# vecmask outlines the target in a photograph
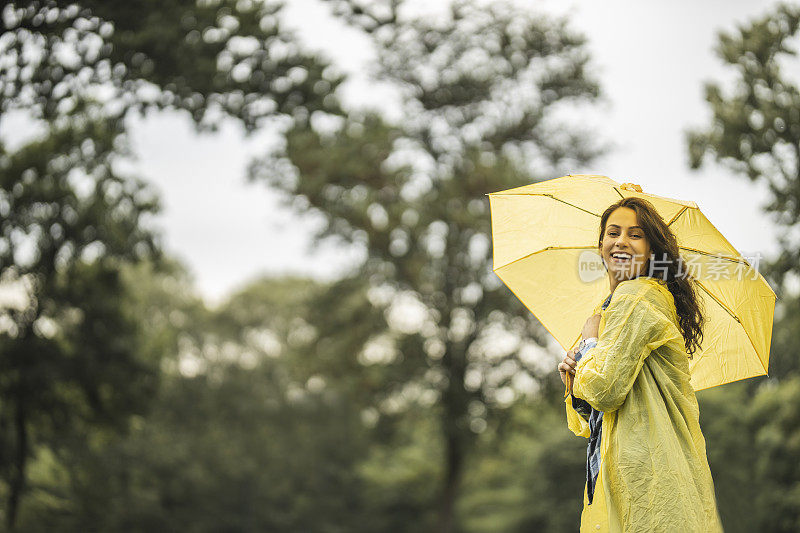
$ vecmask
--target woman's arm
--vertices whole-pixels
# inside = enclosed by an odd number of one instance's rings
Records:
[[[571,395],[573,409],[587,421],[589,420],[592,408],[585,400]],[[597,343],[596,337],[582,341],[582,348],[574,354],[576,362],[579,362],[588,350],[594,347]]]
[[[586,401],[570,394],[565,398],[566,406],[568,427],[574,434],[588,438],[590,435],[590,430],[588,423],[592,408]],[[581,349],[575,352],[575,360],[579,361],[588,350],[596,345],[596,339],[591,339],[582,345]]]
[[[573,394],[585,400],[595,409],[603,411],[614,411],[622,405],[648,355],[651,351],[677,337],[683,340],[680,332],[665,308],[667,304],[663,294],[655,287],[623,283],[616,290],[621,292],[615,295],[605,314],[605,325],[596,345],[587,351],[577,365],[573,385]]]

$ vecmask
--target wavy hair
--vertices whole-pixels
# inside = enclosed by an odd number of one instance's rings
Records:
[[[601,216],[599,246],[602,250],[602,241],[608,219],[613,211],[621,207],[626,207],[635,211],[639,225],[643,230],[651,249],[651,257],[659,258],[659,277],[666,281],[668,289],[673,295],[680,327],[685,343],[686,351],[690,358],[702,342],[705,317],[701,307],[701,303],[696,293],[694,279],[689,272],[680,254],[676,238],[672,231],[649,201],[638,197],[626,197],[608,207]],[[648,258],[647,265],[648,276],[653,277],[651,262]]]

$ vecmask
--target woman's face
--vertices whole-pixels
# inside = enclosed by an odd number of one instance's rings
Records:
[[[649,243],[642,228],[639,227],[635,211],[627,207],[619,207],[612,212],[607,221],[601,243],[601,255],[608,271],[612,286],[612,290],[621,281],[631,279],[645,273],[648,267],[651,251]]]

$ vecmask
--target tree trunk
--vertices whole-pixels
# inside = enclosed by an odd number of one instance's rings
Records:
[[[445,469],[439,504],[438,533],[452,533],[456,528],[455,506],[459,492],[466,451],[470,437],[467,425],[467,414],[469,398],[464,386],[464,379],[466,367],[466,353],[462,346],[450,345],[443,356],[442,362],[446,369],[449,378],[442,395],[443,405],[443,418],[442,422],[445,450]]]
[[[19,504],[24,487],[26,474],[26,464],[28,444],[26,421],[26,417],[22,400],[18,398],[16,404],[14,414],[14,424],[16,436],[16,447],[9,486],[9,492],[6,517],[6,526],[9,531],[14,531],[15,528]]]
[[[455,505],[459,491],[463,466],[464,453],[462,440],[456,435],[448,435],[446,438],[445,448],[446,458],[446,467],[439,508],[439,524],[437,531],[441,533],[451,533],[454,531],[455,519]]]

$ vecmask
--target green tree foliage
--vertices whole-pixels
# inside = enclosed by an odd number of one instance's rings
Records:
[[[706,439],[709,461],[714,478],[718,504],[725,530],[733,532],[764,531],[788,532],[797,530],[800,520],[800,500],[797,496],[800,480],[796,459],[798,452],[798,428],[800,383],[794,375],[778,383],[774,380],[766,380],[754,392],[744,383],[732,384],[698,393],[701,404],[701,422]]]
[[[153,255],[158,249],[152,234],[141,225],[141,218],[158,208],[155,199],[141,181],[114,171],[113,130],[104,120],[53,128],[48,136],[0,156],[0,274],[4,286],[17,294],[14,305],[3,309],[3,330],[0,334],[0,423],[5,443],[0,463],[0,480],[4,485],[7,501],[5,516],[7,525],[12,528],[25,486],[27,459],[37,447],[53,443],[66,428],[82,422],[115,423],[137,409],[154,385],[154,370],[139,358],[136,321],[121,308],[118,300],[123,289],[117,273],[119,264]]]
[[[557,395],[541,396],[532,401],[517,401],[507,409],[508,421],[499,435],[487,431],[480,436],[471,466],[465,476],[463,497],[459,502],[459,512],[463,516],[464,530],[472,533],[545,531],[566,533],[575,530],[580,521],[585,474],[586,440],[576,438],[566,427],[564,420],[564,403]]]
[[[120,427],[131,413],[141,411],[155,388],[159,341],[140,346],[139,325],[122,305],[121,265],[157,255],[159,246],[144,220],[158,210],[157,199],[142,181],[121,171],[120,161],[127,153],[124,121],[131,111],[170,108],[188,111],[199,128],[214,128],[223,117],[234,117],[249,131],[265,125],[267,119],[284,114],[301,118],[320,107],[337,109],[332,93],[341,79],[324,62],[300,50],[292,35],[278,25],[279,3],[246,1],[174,2],[144,1],[124,2],[35,0],[3,3],[0,43],[0,120],[12,112],[23,113],[38,123],[38,135],[28,143],[0,146],[0,276],[5,286],[16,285],[22,303],[3,311],[0,425],[6,445],[0,459],[0,493],[6,498],[5,521],[13,529],[26,483],[28,457],[52,450],[69,428],[106,422]]]
[[[214,128],[225,115],[236,118],[249,130],[264,125],[267,118],[283,114],[303,116],[320,107],[337,108],[331,93],[342,79],[322,61],[302,51],[293,35],[280,26],[278,16],[282,3],[244,0],[177,1],[137,0],[129,2],[34,0],[7,3],[3,9],[4,34],[0,43],[3,65],[0,74],[3,89],[0,112],[20,107],[45,120],[52,120],[88,105],[94,114],[123,118],[129,109],[168,108],[187,110],[200,126]]]
[[[318,238],[335,237],[365,249],[367,258],[352,277],[335,286],[336,297],[321,301],[315,318],[329,322],[314,344],[314,358],[353,368],[360,356],[374,377],[362,380],[382,390],[375,403],[380,414],[393,410],[386,407],[428,401],[439,417],[445,467],[439,497],[440,531],[451,531],[455,526],[453,510],[468,451],[495,411],[509,404],[525,375],[530,383],[538,378],[529,353],[536,344],[544,344],[546,333],[491,272],[488,203],[483,194],[528,183],[536,176],[553,177],[588,162],[602,150],[586,131],[558,119],[560,104],[591,103],[599,94],[598,85],[586,71],[588,56],[583,37],[568,29],[565,21],[532,14],[504,4],[481,5],[454,3],[449,16],[437,21],[402,14],[400,1],[374,3],[334,2],[337,13],[370,36],[377,49],[376,77],[392,83],[402,96],[403,119],[393,124],[372,112],[358,109],[337,117],[318,114],[297,123],[288,132],[285,153],[270,155],[251,167],[251,176],[285,193],[299,210],[320,212],[328,222]],[[424,318],[418,326],[391,323],[392,295],[413,302]],[[497,335],[504,333],[518,339],[512,346],[497,348]],[[348,339],[347,351],[334,350],[344,335]],[[342,302],[352,314],[342,313],[336,302]]]
[[[127,305],[140,310],[143,304],[154,317],[148,324],[147,335],[177,343],[174,355],[165,359],[163,381],[148,412],[134,418],[127,434],[93,429],[88,440],[74,435],[60,444],[58,466],[47,469],[48,459],[42,455],[36,464],[44,474],[33,480],[40,485],[20,523],[31,530],[55,528],[61,531],[272,531],[349,532],[386,530],[391,512],[377,513],[367,481],[385,474],[362,475],[357,465],[369,454],[367,432],[358,409],[318,375],[307,379],[292,370],[291,346],[301,346],[309,334],[306,326],[299,322],[297,312],[312,303],[319,287],[308,280],[291,279],[254,281],[217,310],[210,310],[194,297],[179,268],[166,275],[144,264],[124,270],[129,292]],[[395,465],[402,463],[386,456]]]
[[[413,531],[437,529],[436,480],[444,471],[438,415],[425,407],[411,406],[395,416],[390,439],[372,411],[355,402],[337,376],[311,374],[306,348],[317,333],[303,317],[331,287],[300,279],[263,279],[247,284],[218,309],[209,311],[193,294],[189,280],[176,264],[166,272],[146,262],[122,268],[126,287],[124,307],[143,317],[143,344],[171,354],[163,360],[163,379],[147,412],[134,416],[126,433],[84,426],[62,434],[52,454],[40,450],[31,465],[31,490],[20,515],[20,529],[72,531],[100,530],[217,531]],[[478,436],[458,506],[464,531],[493,533],[537,530],[573,532],[578,519],[586,446],[564,427],[563,401],[543,397],[535,402],[519,400],[505,410],[509,419],[501,435],[487,429]]]
[[[211,371],[191,378],[178,376],[166,378],[149,416],[123,439],[117,435],[107,437],[88,449],[73,448],[69,457],[69,507],[56,513],[52,507],[31,517],[31,523],[57,526],[62,531],[235,531],[369,531],[359,523],[364,517],[358,478],[352,466],[364,449],[349,426],[358,422],[346,405],[315,393],[287,401],[287,388],[280,386],[280,372],[270,368],[244,369],[235,365],[210,365]]]
[[[244,286],[217,310],[209,310],[193,295],[189,281],[177,265],[159,272],[146,262],[122,269],[126,287],[125,306],[145,318],[143,345],[161,345],[164,352],[175,354],[163,360],[164,375],[148,412],[133,417],[127,433],[83,427],[61,435],[53,456],[40,451],[31,465],[31,492],[20,516],[20,529],[72,531],[99,530],[218,531],[413,531],[437,529],[436,480],[444,470],[438,415],[428,409],[414,405],[395,415],[391,440],[370,409],[354,401],[337,376],[310,374],[306,347],[317,334],[303,317],[331,287],[293,278],[257,280]],[[482,432],[473,453],[459,506],[466,532],[526,531],[535,528],[556,532],[573,530],[578,517],[585,456],[584,443],[567,432],[563,422],[563,402],[544,399],[533,402],[519,401],[507,409],[509,420],[503,436]]]

